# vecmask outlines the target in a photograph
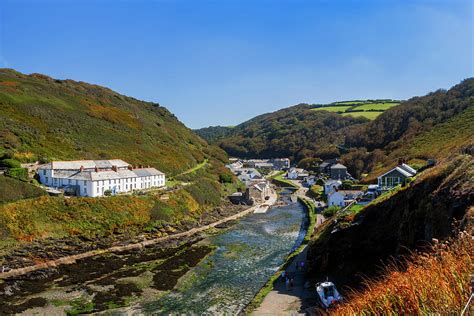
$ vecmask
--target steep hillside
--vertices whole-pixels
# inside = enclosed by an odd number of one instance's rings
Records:
[[[416,164],[419,159],[435,158],[440,159],[448,156],[455,150],[465,145],[474,137],[474,130],[471,125],[474,113],[474,78],[470,78],[446,91],[440,90],[423,97],[416,97],[386,111],[373,121],[365,125],[355,126],[350,130],[346,131],[344,147],[348,148],[348,152],[342,156],[342,160],[348,167],[352,175],[359,176],[363,173],[372,173],[365,181],[372,181],[376,175],[382,172],[396,163],[398,157],[402,157]]]
[[[380,272],[381,263],[393,256],[397,257],[407,254],[407,250],[427,246],[433,238],[444,239],[453,235],[453,224],[461,220],[461,230],[468,219],[467,212],[474,200],[474,159],[469,154],[456,154],[452,158],[446,159],[437,166],[422,173],[414,182],[395,193],[370,204],[356,215],[350,215],[328,222],[324,228],[314,236],[310,244],[308,253],[309,267],[308,275],[314,280],[321,280],[328,277],[340,284],[359,286],[363,280],[363,276],[372,276]]]
[[[367,119],[361,118],[345,117],[338,114],[325,111],[314,111],[310,105],[302,104],[256,117],[233,128],[230,135],[215,142],[230,155],[241,157],[289,157],[296,161],[308,156],[333,157],[339,153],[335,145],[344,141],[342,130],[365,123]]]
[[[133,164],[151,165],[167,173],[177,174],[194,166],[208,158],[215,156],[225,159],[225,155],[220,150],[210,146],[181,123],[165,108],[155,103],[141,101],[121,95],[109,89],[95,85],[71,80],[56,80],[40,74],[25,75],[10,69],[0,69],[0,151],[10,151],[18,160],[55,159],[92,159],[121,158]]]

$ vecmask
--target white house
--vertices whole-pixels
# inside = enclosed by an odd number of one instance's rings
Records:
[[[383,191],[389,190],[393,188],[399,184],[403,183],[407,178],[412,177],[417,173],[415,169],[404,163],[401,164],[382,175],[378,177],[378,184],[379,188]]]
[[[109,191],[114,195],[120,193],[129,192],[157,187],[161,187],[165,185],[165,174],[154,168],[136,168],[122,160],[118,159],[111,160],[93,160],[71,161],[56,161],[43,165],[38,168],[38,172],[41,183],[47,186],[55,188],[61,188],[74,193],[79,196],[85,196],[94,197],[103,196],[105,191]]]
[[[336,191],[342,184],[343,183],[339,180],[328,180],[324,182],[324,192],[328,197],[329,195],[329,194]]]
[[[294,180],[299,179],[304,179],[304,178],[309,176],[309,175],[304,169],[298,168],[291,168],[287,173],[287,178],[290,179]]]
[[[363,195],[363,192],[358,190],[338,190],[340,191],[335,191],[329,194],[328,197],[328,201],[327,205],[330,206],[337,206],[342,207],[346,206],[352,202],[359,198]]]

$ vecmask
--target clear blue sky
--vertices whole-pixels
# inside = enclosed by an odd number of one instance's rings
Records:
[[[172,1],[79,1],[1,0],[0,5],[0,66],[12,68],[25,73],[39,72],[61,79],[69,78],[104,85],[124,94],[145,100],[158,102],[172,111],[189,127],[194,128],[210,125],[233,125],[257,115],[302,102],[319,103],[362,98],[408,98],[441,88],[448,88],[473,74],[473,0],[356,1],[329,0],[287,1],[268,0]]]

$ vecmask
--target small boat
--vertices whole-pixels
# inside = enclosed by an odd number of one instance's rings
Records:
[[[325,282],[321,282],[316,284],[316,290],[321,302],[324,307],[324,308],[328,308],[332,303],[341,301],[343,298],[339,293],[336,288],[334,284],[331,282],[327,281]]]

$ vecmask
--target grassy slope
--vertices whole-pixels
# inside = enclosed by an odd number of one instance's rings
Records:
[[[474,120],[474,104],[462,112],[454,116],[445,122],[421,134],[416,136],[401,147],[390,153],[388,160],[394,162],[399,157],[404,157],[411,162],[415,162],[420,160],[424,161],[430,158],[442,159],[450,155],[453,151],[457,151],[460,147],[470,144],[474,138],[474,131],[471,124]],[[377,176],[389,170],[394,165],[380,165],[375,167],[364,181],[368,183],[375,181]]]
[[[18,159],[33,160],[40,157],[51,159],[84,159],[121,158],[133,164],[151,165],[167,173],[175,174],[191,168],[212,154],[223,155],[209,145],[181,123],[165,108],[153,103],[141,101],[121,95],[106,88],[72,80],[56,80],[40,75],[24,75],[11,70],[0,69],[0,149],[13,151]]]
[[[46,192],[39,188],[31,184],[15,179],[0,175],[0,205],[4,203],[12,202],[23,199],[33,198],[41,196],[46,195]]]
[[[340,115],[347,116],[358,117],[362,117],[366,118],[370,120],[373,120],[383,113],[382,111],[366,111],[362,112],[351,112],[343,113]]]
[[[221,203],[222,199],[236,184],[222,185],[218,182],[219,174],[228,172],[223,163],[227,157],[221,149],[209,145],[181,123],[166,109],[156,104],[141,101],[120,95],[106,88],[69,80],[62,81],[39,75],[24,75],[11,70],[0,70],[0,151],[7,151],[22,160],[34,160],[41,157],[52,159],[83,159],[120,158],[134,164],[152,165],[166,172],[168,177],[175,177],[178,182],[190,182],[190,184],[169,195],[169,199],[162,200],[157,196],[123,196],[99,199],[89,198],[78,198],[34,197],[40,195],[40,191],[26,183],[14,182],[10,179],[0,179],[0,201],[11,202],[0,206],[0,234],[3,240],[30,240],[74,235],[87,236],[110,236],[115,230],[136,233],[147,228],[158,227],[163,223],[173,223],[182,219],[196,221],[202,213],[212,209]]]

